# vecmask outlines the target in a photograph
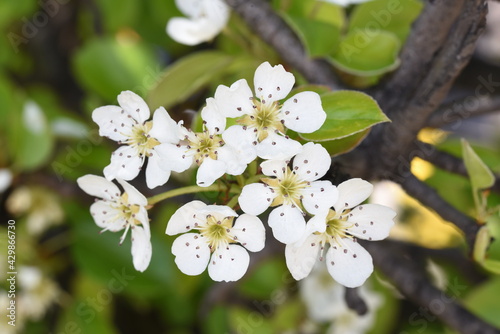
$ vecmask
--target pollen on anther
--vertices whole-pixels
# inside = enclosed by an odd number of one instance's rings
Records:
[[[284,213],[280,213],[280,216],[284,216]]]
[[[334,265],[334,261],[332,261],[329,263],[333,266]]]
[[[361,233],[366,234],[366,230],[362,230],[364,231]]]
[[[184,245],[189,246],[190,245],[189,242],[185,242],[187,243]]]

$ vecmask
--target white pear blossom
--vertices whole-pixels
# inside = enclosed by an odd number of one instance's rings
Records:
[[[188,17],[174,17],[169,20],[166,30],[168,35],[173,39],[179,43],[192,46],[211,40],[223,30],[227,23],[230,13],[229,8],[223,0],[175,0],[176,4],[180,11]]]
[[[352,4],[357,4],[365,2],[371,1],[373,0],[320,0],[322,1],[331,3],[339,5],[345,7]]]
[[[391,208],[376,204],[368,204],[358,205],[370,196],[373,186],[368,182],[357,178],[345,181],[338,186],[338,198],[333,206],[335,210],[322,211],[309,220],[306,231],[300,240],[287,246],[285,251],[286,263],[293,277],[297,280],[307,277],[311,271],[316,260],[325,261],[325,251],[328,245],[330,246],[326,252],[326,266],[331,276],[339,283],[347,287],[356,287],[361,286],[373,271],[373,265],[371,255],[357,242],[357,238],[369,240],[382,240],[388,236],[391,228],[394,224],[393,220],[396,214]]]
[[[376,313],[382,304],[383,300],[383,296],[364,285],[358,288],[358,292],[360,296],[365,302],[368,309],[367,313],[363,315],[359,315],[353,310],[349,308],[345,300],[345,287],[335,282],[331,277],[323,264],[317,261],[315,266],[310,275],[299,283],[299,289],[300,294],[307,307],[309,317],[318,322],[331,322],[332,324],[326,333],[333,334],[347,333],[352,334],[362,334],[367,332],[374,326]]]
[[[5,190],[9,188],[12,182],[13,176],[11,171],[7,168],[1,168],[0,171],[0,194],[4,192]]]
[[[238,124],[229,128],[239,135],[234,137],[241,141],[247,141],[255,146],[256,154],[263,159],[288,159],[301,151],[301,144],[289,138],[285,135],[286,127],[299,133],[310,133],[319,129],[326,119],[326,114],[322,107],[321,100],[317,93],[308,91],[298,93],[283,102],[279,102],[288,96],[295,82],[293,74],[286,71],[282,65],[272,66],[267,62],[263,62],[256,70],[254,77],[255,97],[245,79],[239,80],[229,87],[220,84],[215,93],[215,99],[220,112],[226,117],[234,118],[238,117]]]
[[[218,111],[213,98],[208,98],[206,106],[202,109],[201,114],[204,124],[204,132],[194,132],[190,129],[180,127],[179,138],[182,141],[176,146],[160,147],[162,153],[169,157],[169,164],[180,166],[184,170],[194,162],[199,166],[196,179],[197,185],[204,187],[210,186],[216,180],[226,173],[232,175],[239,175],[243,173],[249,163],[254,160],[256,156],[250,144],[245,144],[245,141],[241,142],[236,139],[237,134],[230,130],[225,131],[226,120]]]
[[[132,246],[131,251],[135,269],[142,272],[147,269],[151,259],[152,253],[151,236],[148,216],[146,208],[147,200],[137,189],[125,181],[117,178],[117,180],[123,188],[123,195],[117,186],[112,182],[102,177],[94,175],[86,175],[77,179],[78,186],[88,194],[100,198],[99,200],[92,204],[90,210],[95,222],[99,227],[103,228],[102,232],[107,231],[117,232],[126,229],[120,239],[120,244],[123,242],[129,230],[131,230],[132,236]]]
[[[263,174],[275,178],[264,178],[261,183],[253,183],[243,187],[239,200],[240,208],[247,213],[257,215],[261,214],[268,208],[277,206],[269,215],[268,223],[271,228],[276,239],[285,244],[296,242],[304,234],[306,223],[303,215],[304,210],[311,214],[327,214],[330,208],[337,200],[338,193],[336,187],[332,185],[330,181],[319,181],[318,179],[325,175],[331,165],[331,159],[327,151],[321,145],[310,142],[304,145],[304,150],[294,157],[292,170],[288,167],[286,161],[267,160],[261,164]]]
[[[170,159],[164,152],[169,152],[169,147],[177,145],[179,141],[179,125],[174,121],[162,106],[155,111],[152,121],[148,121],[150,114],[149,107],[141,97],[130,91],[124,91],[118,97],[119,106],[102,106],[93,111],[92,118],[99,126],[99,135],[107,137],[123,145],[113,152],[110,163],[104,170],[105,177],[109,180],[117,178],[124,180],[132,180],[138,175],[144,163],[146,157],[149,157],[146,172],[146,183],[149,188],[154,188],[167,182],[171,171],[182,172],[190,166],[177,165],[169,163]]]
[[[237,213],[227,206],[207,205],[200,201],[193,201],[184,205],[173,214],[167,225],[166,234],[173,235],[184,233],[175,240],[172,246],[172,252],[175,256],[175,261],[180,270],[187,275],[200,275],[208,267],[209,276],[216,281],[237,281],[245,274],[249,264],[249,255],[247,251],[257,252],[263,249],[265,241],[265,229],[260,219],[253,215],[243,214],[237,218]],[[196,229],[198,232],[189,232]]]

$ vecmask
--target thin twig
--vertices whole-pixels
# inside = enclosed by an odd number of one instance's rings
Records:
[[[438,108],[430,117],[427,122],[427,127],[438,128],[448,125],[453,125],[455,126],[465,119],[492,113],[500,111],[500,96],[480,96],[473,95],[466,97],[459,101],[446,104]]]
[[[334,89],[339,89],[340,85],[336,78],[330,65],[324,61],[310,59],[300,41],[296,35],[285,22],[271,7],[268,3],[262,0],[225,0],[229,5],[247,24],[253,31],[276,50],[283,60],[296,69],[311,83],[326,85]]]
[[[465,235],[466,241],[472,250],[479,226],[474,219],[461,212],[450,204],[439,195],[434,188],[419,180],[412,174],[405,177],[402,182],[398,182],[406,192],[427,207],[433,210],[444,219],[452,223],[460,229]]]
[[[414,262],[409,260],[410,256],[410,252],[405,252],[403,247],[395,248],[393,244],[382,241],[380,242],[364,242],[363,244],[373,257],[374,263],[395,285],[402,294],[418,305],[421,305],[420,312],[425,312],[427,321],[434,321],[437,317],[444,323],[458,332],[466,334],[479,334],[500,333],[500,331],[477,317],[462,306],[457,301],[465,287],[459,284],[455,281],[451,290],[454,295],[449,295],[438,289],[431,284],[425,274],[423,269]]]

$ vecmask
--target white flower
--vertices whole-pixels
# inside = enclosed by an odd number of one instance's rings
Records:
[[[11,171],[7,168],[1,168],[0,171],[0,194],[4,192],[5,190],[9,188],[12,182],[13,176]]]
[[[327,151],[321,145],[310,142],[305,145],[303,152],[296,155],[293,160],[293,170],[288,167],[285,161],[266,161],[261,164],[263,174],[269,176],[275,176],[275,178],[266,178],[261,180],[265,183],[250,184],[243,187],[239,200],[240,207],[244,212],[256,215],[263,213],[269,206],[279,206],[270,213],[268,222],[276,239],[283,243],[292,243],[300,239],[304,232],[306,225],[302,208],[311,214],[327,213],[329,209],[337,199],[337,189],[328,181],[318,181],[318,179],[325,175],[331,165],[331,159]]]
[[[43,275],[42,271],[38,268],[33,266],[20,266],[18,279],[20,290],[18,298],[19,308],[22,312],[22,316],[32,320],[41,320],[50,306],[57,300],[60,295],[60,290],[54,281],[48,277]]]
[[[320,322],[333,322],[328,331],[331,334],[343,333],[356,334],[362,334],[371,329],[374,324],[377,309],[381,306],[383,299],[381,295],[370,289],[365,285],[358,289],[359,296],[366,302],[369,311],[363,315],[359,315],[348,307],[345,300],[345,287],[335,282],[331,277],[322,263],[317,262],[310,275],[299,283],[300,294],[307,307],[309,316],[314,320]]]
[[[197,133],[183,127],[180,128],[180,135],[179,139],[182,139],[179,145],[166,147],[161,149],[162,154],[170,156],[170,164],[181,166],[190,166],[194,161],[199,167],[197,174],[197,185],[204,187],[210,186],[216,180],[226,173],[232,175],[239,175],[243,173],[249,163],[257,157],[250,144],[246,145],[234,138],[237,134],[230,130],[224,131],[226,124],[226,119],[222,117],[216,106],[213,98],[209,98],[206,105],[201,112],[202,119],[204,120],[204,131]]]
[[[331,3],[339,5],[345,7],[351,4],[357,4],[370,1],[372,0],[320,0],[322,1]]]
[[[285,136],[286,128],[302,133],[310,133],[319,129],[326,119],[326,114],[322,108],[320,96],[316,93],[308,91],[299,93],[280,103],[290,92],[295,82],[293,74],[285,71],[282,65],[272,67],[268,62],[264,62],[256,70],[254,77],[255,98],[246,80],[242,79],[236,82],[230,87],[220,85],[215,92],[215,100],[220,111],[226,117],[241,117],[238,121],[239,125],[232,126],[234,132],[238,134],[235,138],[248,141],[254,145],[258,156],[264,159],[287,159],[300,152],[301,148],[299,143]]]
[[[95,222],[99,227],[103,228],[102,232],[107,231],[117,232],[126,229],[120,240],[121,245],[130,228],[132,235],[132,246],[131,250],[135,269],[142,272],[147,268],[151,260],[152,252],[150,229],[148,215],[146,210],[147,200],[137,189],[125,181],[118,179],[117,180],[124,189],[123,195],[120,190],[113,182],[109,181],[102,177],[93,175],[86,175],[77,179],[78,184],[80,188],[90,195],[102,198],[91,205],[90,210]]]
[[[240,279],[247,270],[249,263],[249,255],[247,251],[257,252],[263,249],[265,240],[265,230],[263,224],[256,216],[245,214],[238,217],[233,224],[233,220],[238,216],[232,209],[226,206],[207,205],[199,201],[193,201],[184,205],[174,213],[168,223],[166,233],[172,235],[197,230],[198,232],[185,233],[177,238],[172,245],[172,253],[176,256],[175,261],[180,270],[187,275],[200,275],[208,267],[209,276],[216,281],[235,281]]]
[[[215,36],[219,34],[226,25],[230,14],[229,8],[223,0],[176,0],[176,4],[180,11],[185,14],[189,18],[179,17],[170,18],[166,30],[168,35],[177,42],[187,45],[195,45],[212,40]]]
[[[171,171],[181,172],[190,167],[168,164],[169,157],[163,153],[171,146],[175,146],[179,141],[179,126],[169,115],[162,106],[155,111],[152,121],[148,121],[150,114],[149,108],[143,99],[131,91],[124,91],[118,97],[119,106],[106,106],[97,108],[93,111],[92,118],[99,126],[99,135],[107,137],[123,145],[114,152],[111,158],[111,162],[104,170],[105,177],[109,180],[117,178],[124,180],[132,180],[138,175],[147,156],[149,158],[146,173],[146,181],[149,189],[163,184],[168,181]]]
[[[339,283],[347,287],[356,287],[361,286],[373,271],[372,259],[369,253],[357,242],[357,238],[369,240],[380,240],[387,237],[391,228],[394,224],[393,219],[396,214],[392,209],[381,205],[373,204],[358,205],[368,198],[372,191],[373,187],[369,182],[359,179],[351,179],[342,183],[338,187],[339,196],[336,202],[333,206],[335,210],[331,210],[318,214],[309,220],[306,231],[299,241],[286,247],[285,254],[287,265],[292,275],[297,281],[309,275],[317,258],[323,262],[325,249],[329,244],[330,246],[326,254],[326,265],[331,276]]]

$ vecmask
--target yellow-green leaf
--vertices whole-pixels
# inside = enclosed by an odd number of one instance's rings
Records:
[[[462,151],[465,165],[471,181],[472,186],[475,190],[489,188],[493,185],[495,181],[495,177],[491,171],[484,163],[481,159],[475,152],[470,145],[465,139],[462,139]]]

